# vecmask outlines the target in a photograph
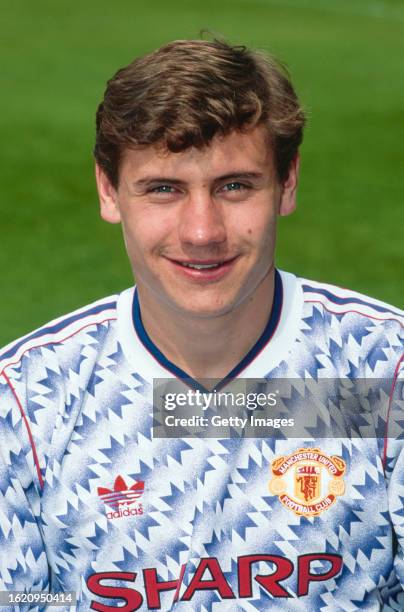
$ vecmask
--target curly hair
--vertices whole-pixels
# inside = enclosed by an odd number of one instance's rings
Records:
[[[94,150],[95,159],[116,188],[119,181],[119,166],[123,152],[128,148],[134,149],[154,145],[165,147],[169,152],[179,152],[191,147],[202,148],[208,145],[216,135],[226,136],[234,130],[247,131],[259,125],[266,125],[272,148],[278,180],[282,183],[287,177],[290,165],[302,141],[305,116],[285,68],[269,55],[240,46],[233,46],[221,40],[176,40],[151,53],[139,58],[120,70],[108,81],[104,96],[96,115],[96,142]]]

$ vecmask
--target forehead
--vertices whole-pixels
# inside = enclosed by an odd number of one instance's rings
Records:
[[[120,179],[125,180],[138,180],[146,176],[152,176],[171,177],[189,181],[195,178],[213,179],[218,176],[235,172],[248,172],[273,173],[273,157],[267,130],[262,125],[244,133],[235,131],[226,136],[215,136],[209,145],[201,149],[192,147],[176,154],[158,146],[145,147],[140,150],[127,149],[123,154],[120,169]]]

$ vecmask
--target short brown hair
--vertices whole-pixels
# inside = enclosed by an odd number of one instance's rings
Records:
[[[151,53],[137,59],[117,72],[108,82],[103,101],[98,108],[96,118],[96,141],[94,153],[97,162],[105,172],[114,186],[118,186],[120,161],[124,149],[155,145],[161,145],[171,152],[179,152],[193,146],[199,148],[209,145],[215,135],[226,135],[235,130],[245,131],[259,125],[267,125],[275,156],[275,165],[279,180],[284,182],[302,139],[305,116],[285,68],[271,57],[263,53],[250,50],[243,46],[233,46],[221,40],[179,40],[170,43]]]

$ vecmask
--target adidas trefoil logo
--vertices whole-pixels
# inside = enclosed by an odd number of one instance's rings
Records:
[[[107,519],[114,519],[138,515],[143,515],[143,505],[138,501],[144,493],[144,481],[138,481],[129,488],[122,476],[118,475],[115,480],[113,489],[98,487],[97,491],[100,498],[106,505],[114,510],[106,513]]]

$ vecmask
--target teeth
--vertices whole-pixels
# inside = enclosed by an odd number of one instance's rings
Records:
[[[215,268],[219,266],[220,265],[219,263],[215,264],[195,264],[185,263],[183,262],[182,264],[183,266],[199,270]]]

